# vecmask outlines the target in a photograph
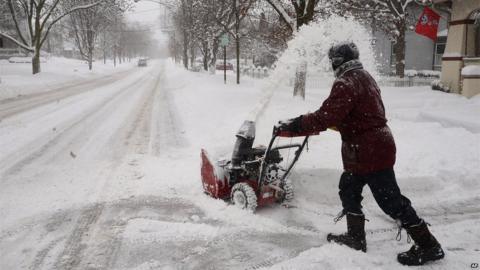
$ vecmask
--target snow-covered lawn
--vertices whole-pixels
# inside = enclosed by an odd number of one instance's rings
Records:
[[[326,242],[326,233],[345,231],[344,221],[334,224],[332,220],[341,208],[337,187],[341,171],[340,138],[337,132],[328,131],[310,139],[308,152],[304,152],[291,177],[297,191],[291,208],[276,206],[261,208],[254,215],[238,209],[222,201],[212,199],[203,193],[200,177],[200,151],[203,147],[213,156],[230,155],[238,128],[247,117],[257,119],[257,144],[267,144],[274,124],[279,120],[317,109],[329,92],[328,88],[308,89],[306,101],[292,98],[290,87],[276,86],[271,96],[272,81],[243,78],[241,85],[235,85],[233,74],[229,74],[228,85],[223,85],[223,76],[188,72],[166,61],[135,72],[110,85],[14,115],[0,122],[0,138],[11,151],[0,155],[0,175],[4,177],[0,194],[0,213],[4,218],[0,224],[0,269],[108,268],[112,269],[408,269],[396,263],[396,253],[409,248],[404,231],[402,242],[395,241],[397,226],[377,206],[368,189],[364,191],[364,207],[368,219],[367,228],[368,254],[357,252]],[[480,97],[468,99],[459,96],[432,91],[426,87],[418,88],[384,88],[382,93],[397,146],[396,174],[403,193],[410,198],[420,215],[432,225],[431,229],[445,248],[446,258],[421,269],[469,269],[472,263],[480,263]],[[7,141],[15,142],[30,141],[27,146],[9,146]]]
[[[7,60],[0,60],[0,100],[8,98],[12,98],[24,95],[49,91],[57,88],[69,86],[82,81],[89,80],[117,72],[124,71],[136,64],[136,59],[114,67],[113,62],[109,60],[105,65],[103,62],[95,62],[92,71],[88,71],[88,66],[85,61],[63,58],[53,57],[45,60],[47,61],[41,64],[41,73],[34,75],[31,74],[32,67],[30,63],[11,63]]]

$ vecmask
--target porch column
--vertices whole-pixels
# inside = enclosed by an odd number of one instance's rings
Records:
[[[445,52],[442,58],[442,69],[441,80],[444,85],[450,88],[452,92],[460,94],[461,92],[461,71],[463,67],[463,58],[465,55],[466,44],[467,26],[468,20],[460,20],[458,21],[450,21],[449,28]]]

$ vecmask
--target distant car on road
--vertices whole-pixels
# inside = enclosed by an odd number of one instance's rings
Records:
[[[232,70],[233,72],[234,68],[233,64],[232,64],[228,62],[224,65],[223,63],[217,63],[216,65],[216,69],[218,70],[222,70],[226,69],[227,70]]]
[[[138,65],[139,67],[143,67],[147,66],[147,59],[145,58],[140,58],[138,61]]]

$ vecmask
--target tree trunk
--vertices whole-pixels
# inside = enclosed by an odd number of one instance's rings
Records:
[[[93,67],[93,54],[90,50],[89,53],[88,62],[89,70],[91,71]]]
[[[210,64],[209,71],[211,74],[215,74],[216,70],[217,52],[218,54],[219,45],[217,41],[214,41],[212,45],[211,54]]]
[[[203,67],[205,71],[208,71],[209,55],[209,53],[208,42],[202,42],[203,60]]]
[[[33,54],[32,61],[32,74],[36,74],[41,72],[40,59],[40,49],[35,49],[34,56]]]
[[[194,67],[195,58],[196,58],[195,52],[195,48],[193,44],[191,44],[190,47],[190,68],[193,69]]]
[[[294,86],[294,91],[293,96],[299,96],[305,99],[306,78],[307,72],[307,64],[306,62],[302,62],[297,68],[296,70]]]
[[[406,26],[405,25],[405,21],[402,23],[397,27],[399,31],[399,35],[394,45],[395,62],[395,66],[396,74],[398,77],[403,78],[405,74],[405,30]]]
[[[37,16],[35,24],[37,28],[35,30],[36,40],[34,41],[35,47],[34,56],[33,54],[32,63],[32,74],[36,74],[41,72],[41,68],[40,57],[42,44],[41,43],[41,39],[40,24],[38,16]]]
[[[187,68],[188,70],[188,44],[189,46],[188,37],[188,33],[186,29],[183,29],[183,64],[186,70]]]

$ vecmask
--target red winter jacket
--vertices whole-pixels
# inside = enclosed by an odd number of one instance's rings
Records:
[[[336,127],[342,136],[342,157],[345,171],[361,175],[367,174],[385,169],[392,168],[395,162],[396,148],[392,134],[386,123],[385,110],[381,97],[380,90],[375,81],[368,72],[363,69],[360,64],[356,68],[348,69],[335,80],[330,95],[316,112],[303,115],[301,123],[301,129],[308,132],[316,132],[323,131],[330,127]]]

